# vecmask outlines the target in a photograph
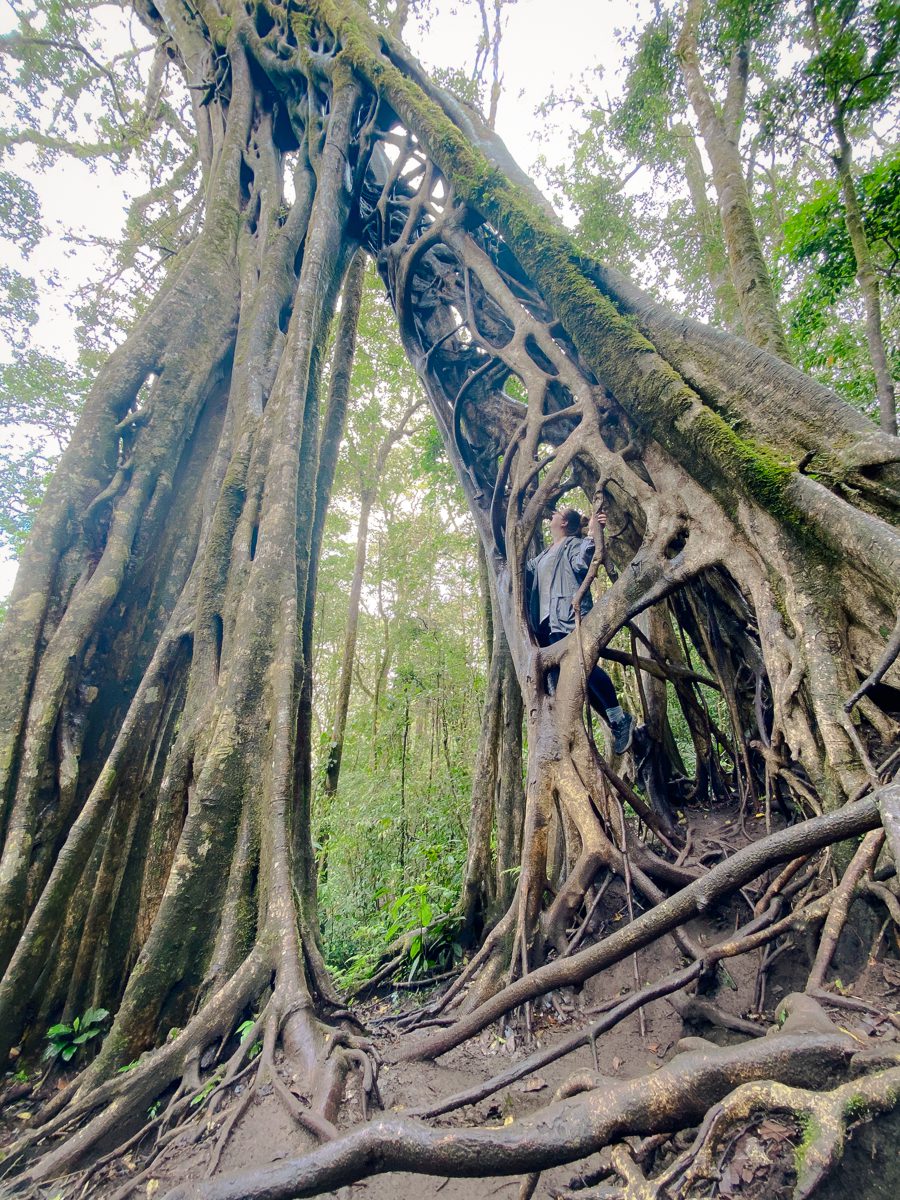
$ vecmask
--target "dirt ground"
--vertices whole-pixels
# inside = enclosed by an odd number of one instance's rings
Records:
[[[630,959],[588,981],[578,995],[566,991],[535,1006],[533,1040],[527,1046],[520,1023],[510,1019],[430,1064],[397,1062],[404,1041],[391,1028],[390,1015],[424,999],[406,992],[387,993],[367,1004],[361,1012],[384,1059],[378,1082],[385,1111],[398,1113],[435,1102],[498,1073],[540,1046],[547,1046],[584,1023],[603,1003],[635,989],[634,962]],[[699,1035],[721,1044],[742,1041],[747,1034],[711,1026],[708,1022],[686,1023],[667,999],[645,1007],[642,1020],[636,1012],[596,1042],[596,1060],[587,1046],[477,1104],[435,1119],[435,1125],[503,1125],[550,1102],[557,1088],[579,1069],[595,1069],[615,1080],[650,1073],[672,1057],[682,1036]],[[760,1116],[723,1147],[719,1182],[702,1194],[756,1200],[789,1200],[795,1180],[795,1153],[802,1131],[778,1118]],[[900,1009],[900,962],[895,945],[882,944],[877,962],[869,959],[879,919],[860,902],[858,917],[843,935],[831,974],[837,1002],[850,990],[884,1011]],[[216,1174],[225,1174],[299,1155],[314,1147],[312,1137],[296,1125],[268,1084],[263,1086],[228,1140]],[[823,1200],[853,1195],[854,1200],[894,1200],[900,1193],[896,1148],[900,1119],[884,1118],[875,1129],[853,1139],[840,1176],[820,1191]],[[713,999],[720,1009],[766,1030],[780,998],[803,985],[810,964],[802,946],[796,946],[771,965],[762,1013],[753,1012],[759,953],[730,960]],[[453,1179],[391,1173],[373,1177],[329,1195],[345,1200],[420,1200],[482,1200],[517,1196],[521,1178]],[[140,1181],[135,1197],[162,1197],[178,1182],[204,1177],[218,1132],[229,1111],[227,1105],[204,1125],[197,1122],[173,1141],[151,1178]],[[107,1198],[141,1172],[151,1146],[137,1146],[81,1193],[57,1187],[46,1193],[47,1199],[73,1200],[77,1194]],[[885,1050],[896,1050],[900,1034],[893,1023],[870,1014],[832,1007],[831,1018],[869,1047],[883,1041]],[[671,937],[642,950],[637,965],[643,983],[658,978],[683,962]],[[746,902],[738,897],[730,907],[687,928],[700,943],[717,940],[747,916]],[[597,1163],[595,1158],[543,1174],[536,1196],[555,1196],[557,1188],[576,1186]],[[35,1096],[12,1099],[4,1106],[3,1123],[14,1129],[35,1106]],[[626,918],[623,898],[610,889],[604,925],[594,932],[597,938]],[[347,1127],[359,1116],[358,1078],[350,1081]],[[239,1101],[246,1080],[233,1087],[233,1102]],[[302,1080],[288,1082],[302,1096]]]

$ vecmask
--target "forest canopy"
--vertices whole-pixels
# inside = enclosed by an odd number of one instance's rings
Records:
[[[698,0],[636,7],[618,28],[576,5],[330,0],[137,0],[131,5],[12,5],[0,37],[2,271],[0,391],[0,545],[20,569],[3,611],[0,698],[0,1052],[9,1056],[4,1098],[29,1125],[4,1138],[9,1185],[25,1194],[66,1176],[118,1196],[163,1179],[172,1196],[316,1195],[381,1170],[472,1176],[526,1174],[520,1193],[570,1194],[563,1165],[589,1159],[597,1194],[686,1196],[718,1179],[717,1146],[744,1162],[757,1114],[782,1115],[795,1156],[783,1194],[812,1195],[839,1163],[847,1136],[895,1107],[898,1085],[891,989],[897,981],[900,668],[900,444],[896,436],[900,206],[897,7],[876,0]],[[550,1108],[513,1107],[510,1130],[492,1128],[490,1107],[450,1134],[432,1122],[571,1055]],[[495,1028],[508,1065],[490,1081],[426,1102],[403,1062],[459,1062]],[[608,1082],[617,1033],[635,1024],[637,1056],[672,1048],[651,1089]],[[122,197],[124,220],[85,233],[68,190],[87,170]],[[544,79],[535,118],[537,164],[517,163],[500,135],[532,104],[514,94],[522,72]],[[240,1150],[242,1129],[264,1128],[275,1105],[290,1117],[294,1141],[284,1165]],[[211,1181],[198,1184],[181,1150],[198,1144]],[[726,1028],[724,1045],[681,1034]],[[878,1040],[871,1058],[854,1057],[861,1036]],[[572,580],[547,601],[564,560]]]

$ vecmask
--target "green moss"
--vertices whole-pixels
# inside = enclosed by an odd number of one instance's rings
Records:
[[[295,12],[289,16],[289,25],[297,40],[299,46],[304,46],[309,42],[312,30],[312,18],[308,15]]]
[[[209,23],[208,27],[210,35],[214,43],[225,48],[233,28],[233,19],[229,16],[218,16],[211,9],[205,16]]]
[[[808,1150],[819,1135],[819,1124],[811,1114],[800,1112],[795,1115],[801,1131],[801,1139],[794,1151],[795,1169],[798,1176],[802,1175]]]

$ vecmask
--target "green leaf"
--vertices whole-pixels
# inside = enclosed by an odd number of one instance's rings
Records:
[[[78,1045],[82,1044],[88,1040],[99,1035],[101,1031],[95,1028],[84,1031],[79,1034],[72,1039],[73,1044]]]
[[[93,1024],[99,1024],[106,1020],[110,1015],[107,1009],[101,1008],[89,1008],[84,1014],[82,1018],[82,1026]]]
[[[58,1024],[48,1028],[46,1037],[51,1038],[58,1038],[62,1035],[67,1035],[73,1033],[73,1026],[68,1024]]]
[[[67,1062],[71,1060],[73,1056],[77,1053],[77,1047],[74,1045],[68,1045],[61,1050],[62,1059]]]

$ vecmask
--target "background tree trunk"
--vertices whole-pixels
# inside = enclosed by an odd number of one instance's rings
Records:
[[[852,146],[847,136],[843,116],[839,108],[835,111],[832,123],[838,146],[835,164],[841,188],[846,223],[854,253],[857,277],[866,312],[866,337],[875,375],[881,429],[889,434],[897,435],[895,386],[890,370],[886,353],[882,327],[880,288],[865,232],[852,169]]]
[[[703,10],[703,0],[689,0],[677,50],[689,100],[699,123],[700,132],[711,164],[732,280],[740,309],[744,335],[750,341],[789,362],[791,358],[774,291],[753,215],[739,147],[746,95],[749,47],[745,45],[734,50],[724,111],[720,114],[703,80],[698,50],[698,28]]]

